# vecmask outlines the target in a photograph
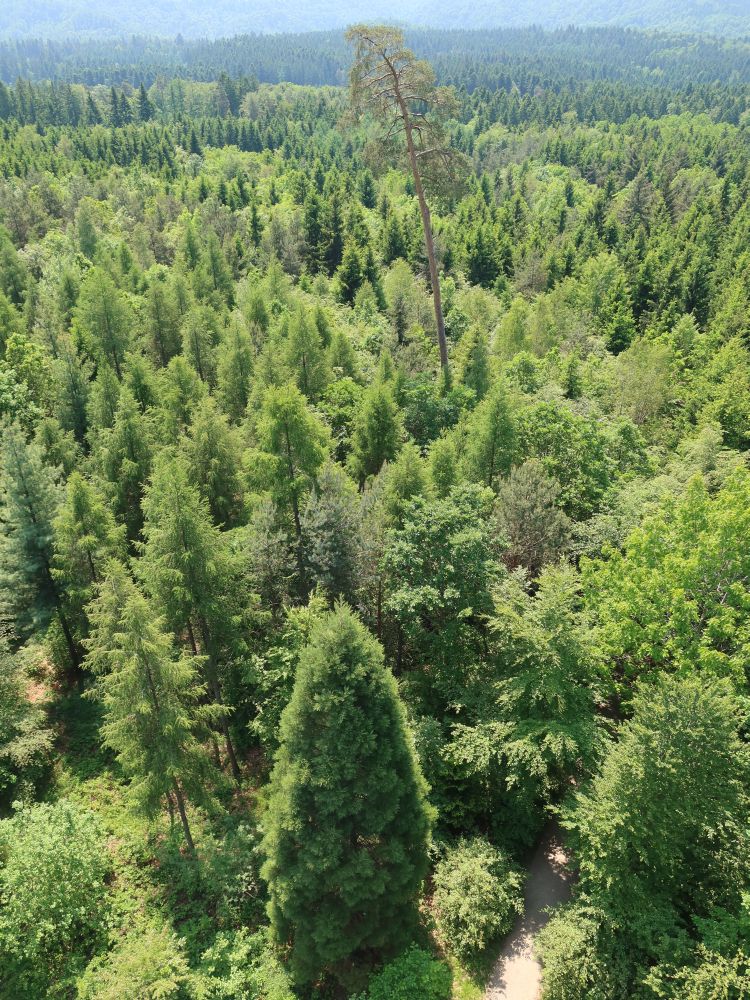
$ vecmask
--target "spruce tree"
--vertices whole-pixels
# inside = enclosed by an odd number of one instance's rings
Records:
[[[274,938],[289,948],[291,965],[300,982],[312,981],[329,972],[346,983],[354,982],[369,963],[398,950],[407,939],[425,871],[432,815],[394,677],[384,664],[382,649],[347,606],[340,606],[314,627],[309,644],[300,657],[292,698],[281,718],[281,743],[272,775],[263,846],[267,858],[263,871],[270,890],[269,914]]]
[[[337,598],[351,600],[353,596],[357,569],[359,520],[356,488],[344,471],[336,464],[328,461],[319,475],[302,517],[305,562],[311,581],[322,588],[331,602]]]

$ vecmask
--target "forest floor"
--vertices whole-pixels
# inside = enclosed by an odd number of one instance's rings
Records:
[[[525,908],[504,943],[495,965],[486,990],[485,1000],[538,1000],[541,990],[541,967],[533,952],[535,935],[548,920],[547,909],[565,901],[570,893],[570,875],[566,868],[567,858],[562,846],[559,830],[553,823],[547,829],[533,856],[529,869],[525,890]]]

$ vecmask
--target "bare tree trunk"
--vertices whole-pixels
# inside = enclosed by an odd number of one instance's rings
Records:
[[[195,857],[196,851],[186,813],[185,804],[181,789],[175,780],[174,786],[174,790],[177,806],[181,821],[186,842],[190,852]]]
[[[429,208],[425,196],[413,138],[411,118],[405,101],[401,95],[397,76],[394,71],[394,87],[404,124],[408,153],[422,220],[425,244],[428,261],[441,364],[445,371],[448,367],[448,355],[440,287]]]

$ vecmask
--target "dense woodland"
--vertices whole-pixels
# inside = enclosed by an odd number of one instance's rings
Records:
[[[554,28],[571,25],[629,26],[641,29],[668,28],[685,32],[704,32],[733,36],[747,36],[750,31],[750,11],[746,0],[684,0],[678,5],[668,0],[577,0],[573,5],[567,0],[460,0],[450,4],[436,4],[421,0],[347,0],[318,0],[314,4],[293,0],[272,7],[258,0],[215,0],[210,6],[191,0],[154,4],[144,0],[112,0],[107,4],[92,4],[82,0],[5,0],[0,11],[0,36],[66,39],[84,37],[111,39],[144,33],[162,37],[213,38],[233,32],[273,33],[343,28],[362,19],[454,29],[486,29],[501,26],[524,27],[533,24]]]
[[[88,49],[38,50],[32,77],[0,87],[0,994],[18,999],[477,1000],[498,941],[520,911],[526,858],[553,814],[565,830],[577,877],[572,901],[557,911],[541,937],[545,1000],[703,1000],[750,997],[750,469],[750,144],[746,47],[725,48],[723,74],[709,71],[722,42],[694,45],[709,70],[692,85],[678,65],[647,80],[624,68],[654,41],[622,32],[622,73],[575,66],[574,55],[518,46],[502,74],[500,53],[436,58],[440,81],[458,85],[443,136],[455,167],[447,184],[428,183],[449,359],[442,367],[415,181],[372,118],[352,115],[346,88],[262,82],[251,61],[240,74],[226,71],[248,40],[221,43],[225,68],[206,80],[198,49],[192,74],[83,78]],[[307,69],[332,83],[325,50]],[[53,84],[40,78],[60,61],[74,70]],[[149,42],[143,64],[158,66],[163,46]]]

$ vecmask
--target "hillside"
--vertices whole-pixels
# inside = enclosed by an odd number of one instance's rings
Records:
[[[576,25],[615,25],[741,36],[750,33],[750,5],[747,0],[688,0],[677,7],[668,0],[625,0],[621,4],[608,0],[578,0],[574,5],[562,0],[521,0],[517,3],[510,0],[430,4],[422,0],[407,0],[403,4],[390,0],[343,2],[339,0],[317,0],[313,3],[270,5],[254,0],[220,0],[207,6],[194,0],[162,0],[157,6],[145,0],[117,0],[101,8],[80,0],[6,0],[0,7],[0,37],[31,37],[60,38],[73,36],[106,37],[146,33],[160,36],[213,37],[246,32],[284,32],[339,28],[360,20],[388,20],[406,24],[451,28],[515,27],[534,24],[550,27]]]

